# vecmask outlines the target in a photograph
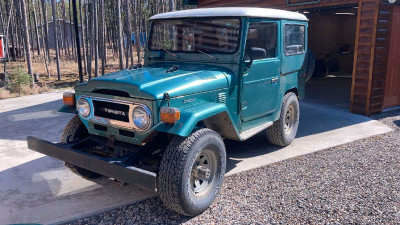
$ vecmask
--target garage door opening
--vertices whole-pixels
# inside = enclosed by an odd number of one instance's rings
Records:
[[[355,42],[357,26],[357,5],[344,8],[311,10],[303,11],[309,19],[309,47],[315,55],[316,61],[316,68],[313,76],[307,84],[306,91],[306,101],[345,109],[349,111],[351,90],[353,65],[354,58]]]

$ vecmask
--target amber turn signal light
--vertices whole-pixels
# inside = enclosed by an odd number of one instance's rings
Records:
[[[74,106],[75,104],[75,94],[71,92],[64,92],[63,95],[63,104],[71,106]]]
[[[180,112],[177,108],[169,107],[163,107],[160,109],[160,113],[161,121],[172,124],[176,123],[180,118]]]

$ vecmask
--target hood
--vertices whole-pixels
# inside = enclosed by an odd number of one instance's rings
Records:
[[[231,78],[229,74],[216,69],[208,69],[206,70],[202,67],[192,67],[180,68],[176,71],[172,72],[166,72],[171,67],[167,66],[168,67],[145,67],[135,70],[125,70],[112,73],[93,79],[82,85],[78,85],[75,89],[80,91],[91,92],[102,89],[122,91],[127,93],[132,97],[139,97],[149,99],[162,99],[166,91],[172,97],[181,96],[194,93],[207,91],[229,87]]]

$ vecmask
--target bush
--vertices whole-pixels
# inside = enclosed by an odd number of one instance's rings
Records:
[[[25,72],[24,71],[23,69],[19,67],[14,73],[10,74],[9,78],[10,80],[11,91],[14,92],[18,92],[20,96],[21,95],[21,91],[22,89],[26,89],[26,87],[29,87],[31,80],[31,76]]]

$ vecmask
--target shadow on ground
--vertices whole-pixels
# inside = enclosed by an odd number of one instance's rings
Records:
[[[47,139],[51,136],[56,135],[61,138],[61,133],[57,134],[53,134],[56,126],[61,131],[67,122],[72,116],[72,114],[58,113],[57,111],[62,107],[62,100],[58,100],[32,106],[0,113],[0,119],[1,123],[0,128],[0,139],[7,140],[26,140],[26,136],[34,136]],[[49,140],[53,142],[58,140]]]
[[[95,182],[88,181],[71,173],[61,172],[66,169],[64,168],[63,162],[47,157],[42,157],[0,172],[0,183],[1,181],[0,191],[0,224],[19,223],[52,223],[70,219],[80,215],[94,212],[89,208],[100,210],[133,203],[154,196],[153,192],[146,191],[132,185],[121,186],[110,179],[103,177],[95,180]],[[16,213],[16,210],[22,212],[24,213]]]

